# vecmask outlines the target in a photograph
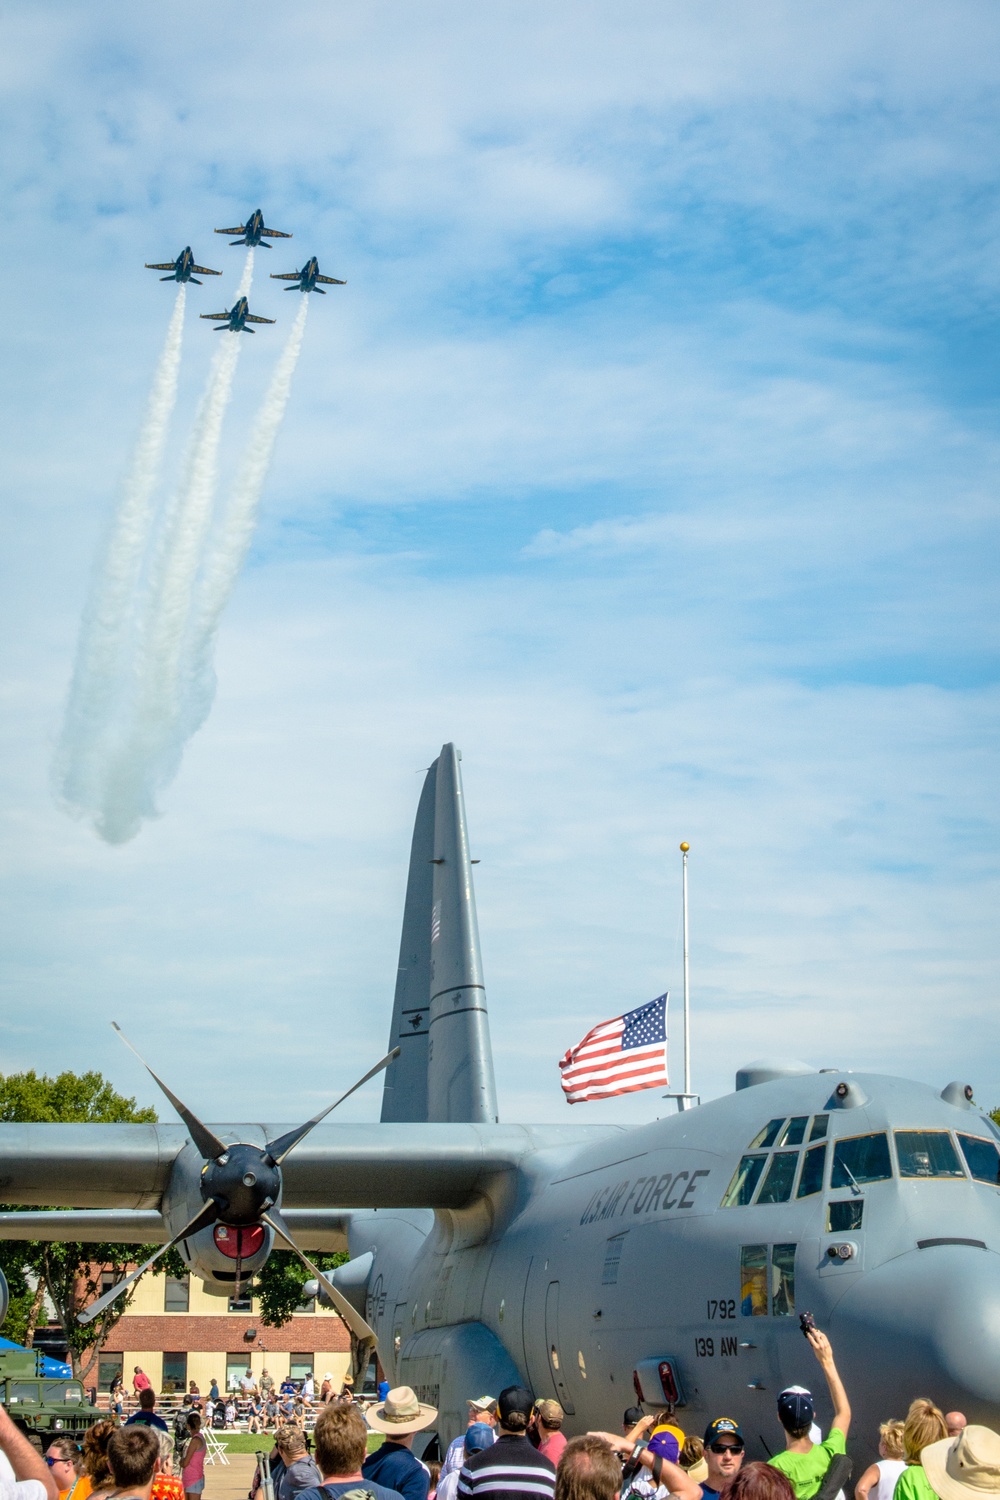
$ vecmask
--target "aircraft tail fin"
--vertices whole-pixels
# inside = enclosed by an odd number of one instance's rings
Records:
[[[390,1047],[400,1045],[401,1055],[386,1071],[381,1120],[489,1123],[497,1119],[496,1096],[458,750],[448,743],[425,775],[413,835],[391,1031]]]

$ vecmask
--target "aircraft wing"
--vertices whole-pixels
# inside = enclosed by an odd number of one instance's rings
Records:
[[[347,284],[346,281],[323,275],[317,275],[316,280],[323,283],[341,285]]]
[[[164,271],[172,271],[176,270],[176,262],[172,261],[168,263],[144,263],[145,268],[154,269]],[[204,268],[195,267],[194,270],[201,270]],[[213,274],[221,274],[219,273],[210,273]]]
[[[549,1148],[578,1148],[621,1131],[617,1126],[523,1126],[486,1124],[401,1122],[377,1124],[318,1125],[283,1162],[283,1212],[386,1207],[460,1208],[476,1195],[478,1186],[498,1174],[516,1169],[531,1154]],[[0,1202],[58,1208],[160,1211],[176,1160],[189,1139],[184,1125],[0,1123]],[[224,1141],[263,1145],[280,1137],[290,1127],[257,1123],[213,1127]],[[38,1237],[40,1221],[57,1228],[57,1215],[33,1215],[33,1237]]]
[[[162,1215],[158,1210],[124,1209],[98,1209],[8,1212],[0,1213],[0,1240],[45,1240],[53,1237],[81,1243],[120,1242],[135,1244],[166,1244],[172,1235]],[[350,1213],[338,1209],[304,1210],[287,1209],[282,1214],[299,1244],[307,1250],[345,1250]]]
[[[201,266],[196,265],[192,267],[192,271],[204,275],[213,275],[217,276],[224,273]]]
[[[268,237],[281,238],[290,238],[294,236],[292,234],[267,228],[262,228],[261,234]]]
[[[235,228],[219,229],[215,229],[214,232],[226,235],[241,235],[245,234],[246,230],[245,226],[240,226]]]
[[[271,279],[278,279],[292,281],[297,281],[301,280],[302,272],[296,272],[292,273],[271,273]]]
[[[226,312],[216,314],[201,314],[200,317],[204,319],[211,319],[228,321],[230,314]]]
[[[276,320],[246,313],[244,320],[246,322],[251,322],[261,324],[274,324]]]

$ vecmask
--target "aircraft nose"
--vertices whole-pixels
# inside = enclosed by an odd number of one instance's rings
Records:
[[[901,1415],[914,1395],[930,1395],[942,1409],[962,1409],[971,1421],[995,1427],[1000,1419],[1000,1255],[986,1249],[955,1243],[928,1243],[863,1274],[836,1304],[830,1317],[830,1336],[849,1391],[877,1384],[886,1411],[884,1375],[892,1369],[898,1389],[889,1405]]]

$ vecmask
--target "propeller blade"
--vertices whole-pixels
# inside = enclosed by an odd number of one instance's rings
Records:
[[[205,1204],[188,1224],[166,1244],[158,1248],[145,1263],[105,1293],[96,1301],[77,1314],[77,1321],[85,1325],[90,1323],[96,1318],[164,1254],[181,1240],[214,1222],[218,1215],[218,1208],[213,1199]]]
[[[324,1110],[306,1123],[269,1143],[265,1149],[277,1166],[280,1164],[294,1147],[317,1125],[352,1094],[381,1071],[400,1054],[401,1049],[397,1046],[385,1056],[349,1089]]]
[[[319,1284],[324,1293],[353,1334],[360,1340],[377,1344],[376,1333],[328,1278],[308,1257],[294,1241],[279,1212],[274,1208],[262,1216],[262,1221],[274,1230],[285,1242]]]
[[[194,1143],[205,1161],[217,1159],[227,1151],[226,1145],[185,1106],[153,1071],[126,1037],[118,1024],[112,1021],[112,1025],[124,1043],[134,1054],[146,1069],[173,1106],[187,1127]]]

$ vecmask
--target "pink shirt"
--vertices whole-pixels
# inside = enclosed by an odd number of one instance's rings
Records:
[[[548,1459],[557,1468],[562,1455],[567,1445],[567,1439],[560,1430],[541,1441],[537,1450]]]

